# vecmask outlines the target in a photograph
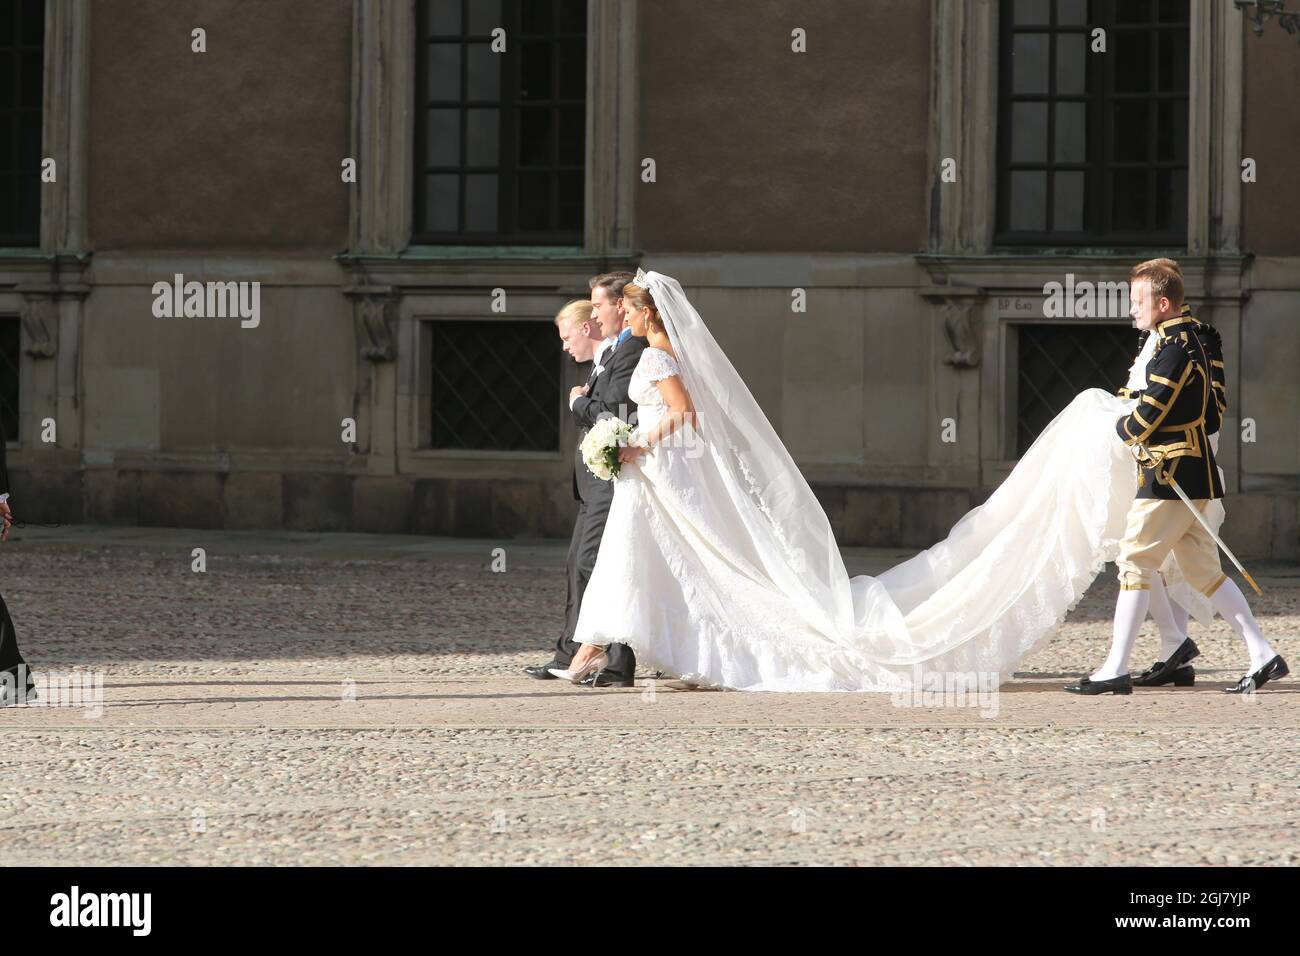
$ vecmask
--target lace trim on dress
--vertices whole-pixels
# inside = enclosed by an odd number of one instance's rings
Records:
[[[739,450],[733,445],[728,444],[728,449],[738,465],[746,487],[745,489],[762,514],[768,519],[775,536],[782,548],[788,561],[795,567],[802,567],[802,559],[791,546],[779,522],[763,498],[753,474]]]
[[[649,382],[653,383],[666,378],[681,375],[680,368],[672,356],[666,352],[657,348],[649,347],[644,350],[640,364],[640,369],[643,375]]]

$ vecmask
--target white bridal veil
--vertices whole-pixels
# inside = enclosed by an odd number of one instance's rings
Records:
[[[989,500],[962,517],[945,540],[880,575],[849,578],[825,512],[746,385],[687,298],[676,278],[639,270],[636,279],[654,298],[696,409],[704,449],[699,466],[714,469],[735,510],[728,524],[751,539],[761,586],[781,596],[805,631],[796,643],[806,643],[809,633],[825,645],[818,657],[828,688],[895,690],[912,686],[917,665],[926,670],[996,673],[1008,680],[1017,662],[1060,623],[1116,551],[1138,483],[1132,456],[1114,431],[1114,421],[1135,404],[1097,389],[1084,391],[1048,426]],[[783,643],[785,635],[775,632],[765,639]]]

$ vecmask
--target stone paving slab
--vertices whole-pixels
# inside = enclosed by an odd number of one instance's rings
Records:
[[[1296,864],[1295,785],[1257,770],[1255,730],[1188,739],[1185,730],[984,729],[702,728],[630,732],[598,727],[580,733],[518,729],[142,729],[126,735],[72,731],[35,732],[26,738],[32,755],[15,764],[10,734],[5,767],[9,804],[0,819],[0,844],[7,862],[99,864],[491,863],[1060,864]],[[1274,756],[1293,765],[1300,737],[1291,729],[1271,737]]]
[[[1242,672],[1242,647],[1223,622],[1192,628],[1202,652],[1197,688],[1140,691],[1128,698],[1074,699],[1058,688],[1105,655],[1115,591],[1112,573],[1100,578],[1059,632],[1030,656],[1000,693],[967,706],[919,706],[879,694],[758,694],[694,690],[643,672],[635,689],[594,690],[526,679],[518,668],[543,659],[563,615],[563,545],[372,536],[139,529],[27,529],[0,548],[0,583],[38,676],[90,673],[102,682],[102,711],[33,705],[0,710],[0,864],[706,864],[1292,864],[1300,857],[1299,683],[1288,679],[1247,701],[1220,692]],[[1266,591],[1252,603],[1282,653],[1300,659],[1300,568],[1265,564],[1251,569]],[[845,553],[854,571],[878,571],[907,555],[863,550]],[[1148,623],[1135,659],[1153,658],[1158,639]],[[190,571],[192,547],[207,549],[207,572]],[[506,548],[507,571],[490,570],[494,547]]]
[[[53,729],[122,732],[149,727],[282,728],[509,728],[551,730],[592,728],[842,728],[1025,727],[1145,729],[1159,727],[1300,730],[1300,684],[1281,681],[1268,692],[1244,698],[1221,693],[1228,681],[1204,680],[1197,687],[1139,690],[1129,697],[1074,698],[1061,693],[1061,681],[1041,678],[1013,681],[996,692],[953,695],[938,703],[904,694],[764,694],[696,689],[675,680],[640,677],[636,688],[591,690],[563,682],[512,678],[448,679],[370,678],[330,680],[305,675],[294,678],[201,678],[111,677],[103,680],[101,708],[87,695],[55,707],[42,700],[7,711],[0,732]]]

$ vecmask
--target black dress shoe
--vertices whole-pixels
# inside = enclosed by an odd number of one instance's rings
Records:
[[[1189,668],[1186,674],[1179,673],[1192,660],[1199,656],[1200,651],[1190,638],[1186,638],[1172,654],[1164,662],[1158,661],[1133,680],[1134,686],[1159,686],[1173,682],[1177,686],[1194,686],[1194,672]]]
[[[1280,655],[1275,655],[1271,660],[1254,672],[1243,677],[1235,686],[1223,689],[1225,693],[1234,694],[1252,693],[1261,688],[1269,681],[1289,675],[1288,665]]]
[[[524,673],[535,679],[542,680],[551,680],[556,679],[554,675],[549,672],[550,668],[562,669],[560,664],[553,660],[541,665],[530,665],[523,668]]]
[[[1132,680],[1135,687],[1150,687],[1161,686],[1172,683],[1175,687],[1190,687],[1195,685],[1195,670],[1190,664],[1176,669],[1167,668],[1167,662],[1157,662]]]
[[[1172,684],[1176,687],[1193,687],[1196,683],[1196,668],[1186,662],[1182,667],[1169,667],[1169,661],[1156,661],[1153,665],[1134,678],[1134,687],[1161,687],[1166,684]]]
[[[1115,678],[1099,681],[1094,681],[1088,677],[1081,678],[1078,682],[1064,686],[1064,690],[1071,693],[1083,695],[1098,695],[1108,693],[1120,695],[1128,695],[1132,693],[1133,682],[1130,674],[1125,674]]]
[[[602,688],[607,687],[617,687],[630,688],[635,686],[634,679],[617,677],[603,672],[597,672],[580,681],[581,686]]]

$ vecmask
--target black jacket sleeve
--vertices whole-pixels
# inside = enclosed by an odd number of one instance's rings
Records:
[[[1197,329],[1197,333],[1203,345],[1209,365],[1211,383],[1214,399],[1218,409],[1220,424],[1227,412],[1226,380],[1221,335],[1213,326],[1202,323]]]
[[[1130,414],[1117,420],[1116,429],[1119,436],[1129,445],[1147,441],[1168,415],[1174,403],[1196,371],[1191,356],[1174,340],[1157,347],[1147,367],[1147,388],[1131,396],[1139,399],[1139,404]]]
[[[628,421],[635,407],[629,396],[630,381],[640,357],[641,349],[622,347],[616,350],[602,376],[599,399],[580,395],[573,403],[572,414],[578,427],[591,428],[602,417],[613,416]]]

